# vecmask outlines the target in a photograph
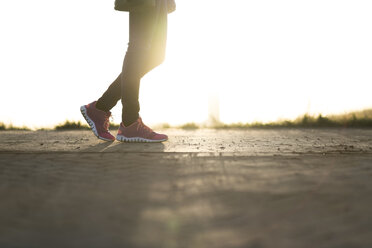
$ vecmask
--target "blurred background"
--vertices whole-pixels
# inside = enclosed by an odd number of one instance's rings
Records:
[[[336,114],[351,111],[372,108],[372,2],[368,0],[264,0],[260,1],[238,0],[177,0],[177,11],[169,16],[169,32],[166,62],[143,78],[140,91],[141,115],[148,124],[167,123],[174,125],[190,122],[205,122],[211,114],[224,123],[261,121],[266,122],[281,119],[292,119],[304,114]],[[115,11],[113,7],[114,1],[92,0],[66,1],[34,0],[0,1],[0,106],[0,122],[24,125],[34,128],[49,127],[67,120],[83,120],[79,110],[80,106],[98,99],[120,72],[128,41],[128,13]],[[119,123],[121,118],[121,102],[113,110],[114,122]]]

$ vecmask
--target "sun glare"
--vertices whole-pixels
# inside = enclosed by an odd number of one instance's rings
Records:
[[[225,122],[268,121],[287,118],[292,119],[305,113],[316,114],[338,113],[372,106],[369,95],[372,78],[370,71],[372,50],[370,45],[372,41],[371,33],[365,31],[371,29],[372,19],[369,13],[372,6],[368,1],[314,1],[310,2],[286,1],[266,1],[262,3],[247,1],[241,1],[233,6],[225,6],[222,1],[197,1],[179,2],[178,13],[170,17],[169,45],[167,62],[155,77],[159,80],[166,78],[162,89],[167,89],[169,101],[162,102],[161,107],[167,102],[173,117],[181,122],[189,120],[204,121],[208,115],[208,99],[218,94],[221,120]],[[150,85],[155,91],[159,84]]]

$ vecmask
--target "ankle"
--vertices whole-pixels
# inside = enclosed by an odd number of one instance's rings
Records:
[[[136,122],[136,120],[134,121],[123,120],[122,123],[124,127],[128,127],[134,123]]]
[[[107,113],[110,111],[108,110],[106,110],[98,100],[95,105],[95,107],[96,109],[104,112]]]
[[[137,122],[138,118],[139,118],[139,114],[137,113],[123,113],[122,124],[123,122],[124,127],[127,127],[131,125],[136,122]]]

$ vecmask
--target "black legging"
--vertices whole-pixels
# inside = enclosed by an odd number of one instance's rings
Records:
[[[138,119],[140,107],[139,102],[139,90],[141,78],[154,68],[159,65],[164,61],[167,35],[167,0],[157,0],[157,7],[129,13],[129,42],[121,73],[97,102],[96,107],[101,110],[108,111],[112,109],[117,103],[121,99],[123,107],[122,112],[122,122],[127,126],[134,122]]]

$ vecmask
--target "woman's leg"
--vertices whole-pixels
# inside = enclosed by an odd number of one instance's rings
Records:
[[[96,107],[99,109],[107,112],[115,106],[121,98],[123,107],[123,112],[122,116],[123,122],[126,126],[137,120],[140,107],[138,101],[140,81],[143,76],[161,63],[164,59],[166,46],[167,32],[167,1],[163,0],[158,0],[158,4],[155,8],[137,12],[131,12],[129,19],[130,32],[129,37],[129,43],[126,55],[124,60],[122,72],[110,86],[97,102]]]
[[[96,107],[98,109],[107,112],[111,110],[117,103],[121,98],[121,74],[120,74],[101,97],[97,100]]]
[[[137,120],[139,116],[140,105],[139,102],[139,93],[140,81],[142,77],[154,68],[163,62],[165,54],[167,31],[167,16],[166,1],[160,0],[155,8],[130,13],[130,25],[129,46],[124,60],[122,73],[121,74],[121,98],[123,106],[122,119],[125,126],[128,126]]]

